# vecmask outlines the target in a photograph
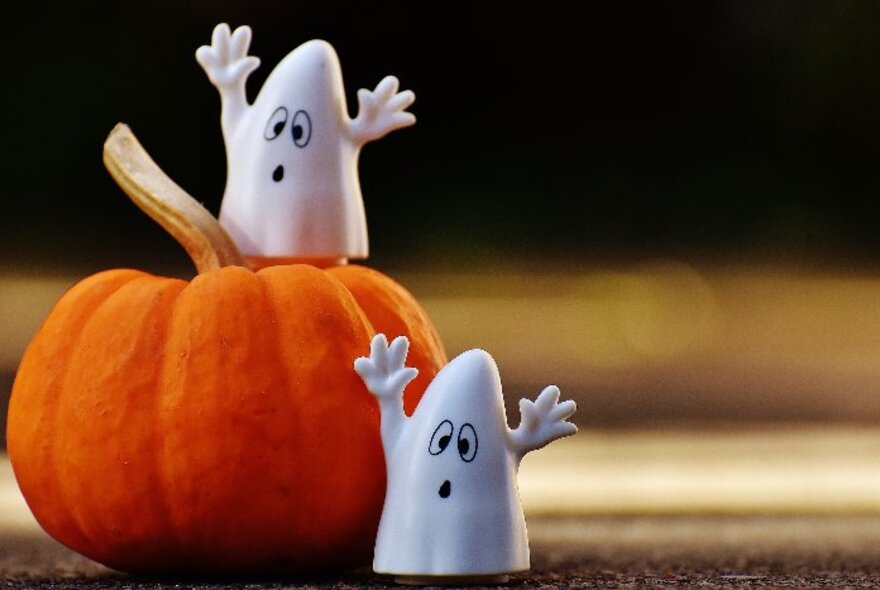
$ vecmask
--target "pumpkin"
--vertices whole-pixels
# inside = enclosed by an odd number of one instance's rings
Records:
[[[412,295],[386,275],[362,266],[317,267],[309,264],[289,264],[252,270],[208,213],[162,174],[125,126],[117,126],[105,146],[105,163],[134,201],[173,233],[192,256],[200,273],[192,281],[156,276],[137,270],[111,270],[88,277],[63,296],[29,345],[15,378],[8,416],[7,449],[21,490],[40,525],[61,543],[109,567],[129,572],[242,573],[256,568],[303,572],[368,564],[384,499],[385,475],[377,405],[351,367],[354,359],[368,353],[372,334],[406,335],[412,342],[411,361],[421,371],[404,404],[410,413],[426,386],[447,360],[433,326]]]

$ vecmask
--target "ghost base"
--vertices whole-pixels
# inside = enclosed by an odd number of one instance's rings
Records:
[[[509,580],[509,574],[458,575],[396,575],[392,577],[395,582],[402,585],[423,586],[477,586],[506,584]]]

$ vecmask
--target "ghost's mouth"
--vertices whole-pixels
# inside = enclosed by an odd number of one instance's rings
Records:
[[[449,480],[445,480],[439,489],[438,493],[440,497],[445,499],[449,497],[451,493],[451,483]]]
[[[279,182],[283,179],[284,175],[284,169],[282,165],[278,165],[273,172],[272,177],[275,182]]]

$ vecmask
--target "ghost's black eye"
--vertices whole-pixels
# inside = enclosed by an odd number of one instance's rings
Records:
[[[434,431],[429,444],[429,453],[432,455],[438,455],[446,449],[452,437],[454,430],[453,424],[448,420],[443,420]]]
[[[303,148],[307,146],[310,140],[312,132],[312,127],[310,118],[308,114],[305,110],[298,110],[295,114],[291,126],[291,131],[294,143],[298,147]]]
[[[459,432],[457,445],[459,454],[464,462],[470,462],[474,460],[478,449],[478,441],[476,432],[473,426],[469,423],[464,423]]]
[[[272,140],[278,137],[283,131],[288,119],[288,110],[284,107],[279,107],[271,114],[264,131],[264,138],[268,140]]]

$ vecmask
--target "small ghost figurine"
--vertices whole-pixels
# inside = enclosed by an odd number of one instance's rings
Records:
[[[415,101],[412,91],[398,92],[398,79],[387,75],[373,91],[363,89],[358,92],[359,111],[355,120],[348,117],[339,60],[333,47],[322,39],[306,42],[287,55],[270,74],[253,104],[247,102],[245,84],[248,77],[260,64],[259,58],[247,55],[251,39],[251,29],[244,25],[231,32],[228,24],[220,24],[213,30],[212,45],[199,47],[195,57],[221,95],[221,123],[227,158],[227,181],[219,219],[244,255],[253,257],[329,259],[365,258],[368,254],[366,221],[358,174],[358,158],[362,145],[415,122],[415,117],[404,110]]]
[[[530,561],[526,525],[517,490],[517,473],[522,456],[562,437],[576,433],[576,426],[566,420],[577,409],[573,400],[559,402],[560,391],[554,385],[544,389],[535,402],[525,399],[520,400],[521,422],[517,430],[508,429],[497,366],[489,353],[476,349],[465,352],[446,365],[434,378],[411,417],[404,415],[402,397],[406,386],[417,374],[416,369],[404,367],[409,341],[401,336],[388,345],[385,336],[379,333],[372,340],[370,356],[356,359],[354,368],[379,403],[381,413],[381,433],[387,469],[387,491],[375,547],[373,567],[377,573],[393,574],[399,582],[423,584],[504,582],[508,574],[530,569]]]

